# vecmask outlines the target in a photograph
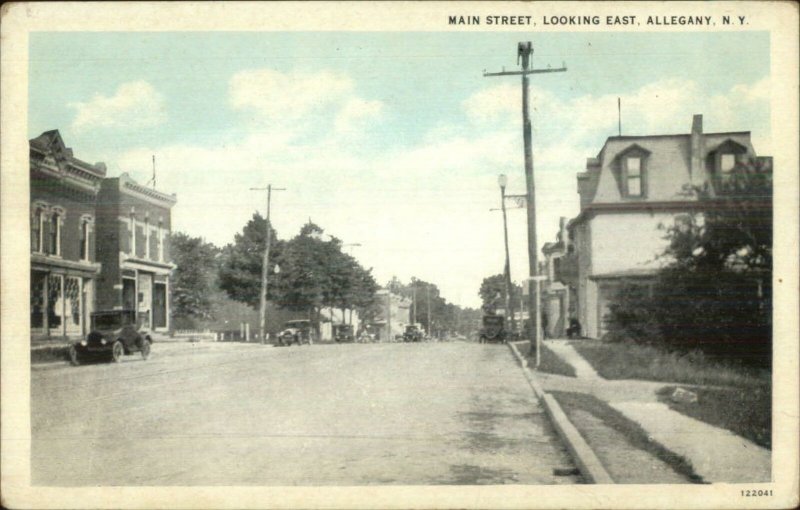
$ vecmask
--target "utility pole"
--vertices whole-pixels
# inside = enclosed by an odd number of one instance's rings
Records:
[[[250,190],[259,191],[267,191],[266,233],[265,251],[263,255],[260,303],[259,326],[260,338],[263,344],[266,340],[266,321],[267,299],[269,260],[271,241],[271,225],[270,221],[271,199],[271,194],[273,190],[278,191],[284,191],[286,188],[273,188],[270,183],[266,188],[250,188]]]
[[[507,178],[504,174],[499,174],[498,181],[501,192],[501,207],[503,218],[503,222],[505,249],[505,263],[504,276],[506,295],[505,303],[506,315],[510,317],[511,328],[515,333],[517,330],[512,303],[512,288],[510,268],[510,260],[508,238],[507,221],[506,208],[505,206]]]
[[[505,71],[494,73],[483,72],[484,77],[496,76],[521,75],[522,79],[522,113],[527,201],[528,244],[529,264],[529,277],[532,278],[538,275],[538,260],[536,230],[535,185],[533,169],[532,139],[529,106],[529,82],[528,75],[541,73],[562,72],[567,70],[563,63],[561,68],[529,69],[532,58],[533,49],[530,41],[518,43],[518,63],[522,66],[522,71]],[[539,343],[541,339],[541,321],[539,285],[528,279],[529,291],[529,323],[533,325],[531,335],[531,351],[535,356],[536,366],[539,366]]]
[[[416,293],[416,289],[417,291],[416,285],[412,287],[412,313],[413,317],[411,323],[412,321],[412,325],[417,323],[417,312]]]
[[[392,336],[391,313],[391,289],[387,287],[387,342],[391,342],[393,340]]]
[[[431,314],[430,291],[430,284],[426,285],[427,319],[427,323],[428,335],[432,338],[433,334],[431,323]]]

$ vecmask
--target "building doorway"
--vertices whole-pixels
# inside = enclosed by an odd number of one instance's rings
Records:
[[[153,302],[152,306],[153,318],[153,328],[167,328],[167,312],[166,308],[167,300],[167,293],[166,284],[162,283],[155,283],[153,289]]]
[[[123,278],[122,281],[123,286],[122,293],[123,300],[122,298],[123,309],[128,310],[136,310],[136,283],[135,279]]]

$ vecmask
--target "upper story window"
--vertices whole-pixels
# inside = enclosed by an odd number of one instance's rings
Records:
[[[49,226],[47,240],[46,253],[53,255],[61,255],[61,233],[63,218],[63,213],[57,210],[52,212],[49,218]]]
[[[129,229],[129,240],[130,254],[135,256],[136,250],[137,237],[136,232],[136,224],[135,213],[132,208],[130,215]]]
[[[150,233],[149,218],[146,217],[144,223],[143,229],[144,237],[144,258],[150,257],[151,239]]]
[[[642,184],[642,158],[637,156],[630,156],[625,158],[626,180],[626,190],[628,196],[642,196],[643,187]]]
[[[642,198],[647,196],[647,163],[650,152],[637,144],[633,144],[617,155],[614,171],[622,198]]]
[[[45,209],[41,206],[37,206],[34,212],[31,222],[31,250],[35,253],[43,253],[44,249],[45,213]]]
[[[90,242],[91,218],[86,216],[81,219],[80,230],[80,256],[81,260],[88,261],[90,260]]]
[[[158,261],[163,262],[164,260],[163,237],[163,221],[160,220],[158,224],[157,233],[157,255]]]
[[[728,182],[731,178],[734,169],[736,165],[736,156],[733,154],[727,153],[720,155],[719,174],[722,182]]]
[[[707,155],[706,168],[713,177],[712,180],[717,192],[725,192],[734,179],[737,166],[742,158],[748,154],[748,149],[730,138],[722,143]]]

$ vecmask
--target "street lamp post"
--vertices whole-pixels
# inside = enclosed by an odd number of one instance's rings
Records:
[[[505,191],[507,184],[507,178],[505,174],[498,175],[498,182],[501,192],[501,206],[503,217],[504,240],[505,250],[505,265],[504,274],[505,292],[506,296],[505,303],[506,314],[510,316],[512,331],[516,331],[516,324],[513,310],[511,306],[512,301],[511,290],[510,260],[509,251],[508,239],[507,220],[505,202]]]

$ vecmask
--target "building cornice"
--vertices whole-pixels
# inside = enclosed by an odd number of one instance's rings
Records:
[[[139,184],[125,174],[119,177],[119,178],[119,186],[120,192],[128,195],[151,203],[158,206],[170,208],[178,201],[174,194],[170,195]]]
[[[595,214],[606,213],[669,212],[688,212],[701,210],[708,207],[708,204],[695,200],[657,201],[642,201],[638,201],[611,203],[595,203],[587,205],[578,216],[569,221],[568,228],[572,228],[577,224],[592,218]]]
[[[96,262],[80,261],[75,261],[47,255],[39,253],[31,253],[31,268],[37,270],[48,270],[55,267],[62,269],[71,270],[89,275],[94,275],[100,272],[101,264]]]
[[[168,274],[177,267],[175,264],[167,262],[160,262],[131,256],[120,251],[120,266],[129,269],[138,269],[153,272],[160,274]]]
[[[95,196],[99,191],[101,179],[85,170],[69,165],[65,165],[66,171],[56,164],[45,160],[40,162],[31,162],[31,172],[35,174],[39,174],[47,178],[56,179],[62,184],[77,190],[87,192]]]

